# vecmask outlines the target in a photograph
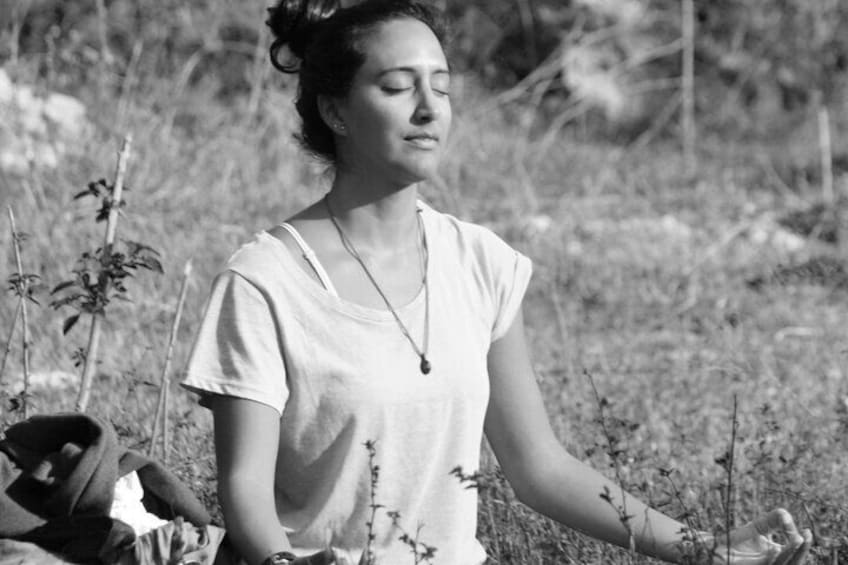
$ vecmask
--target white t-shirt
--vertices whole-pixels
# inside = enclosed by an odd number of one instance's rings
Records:
[[[476,565],[485,562],[485,552],[476,538],[477,493],[450,473],[458,466],[466,473],[477,471],[489,389],[486,359],[490,344],[506,332],[519,309],[531,272],[531,262],[484,227],[460,221],[422,205],[422,218],[429,250],[428,279],[430,299],[429,348],[430,374],[420,373],[420,360],[389,311],[364,307],[332,295],[311,278],[283,243],[265,231],[234,253],[225,271],[216,277],[182,386],[197,392],[229,395],[261,402],[280,412],[281,422],[275,485],[277,513],[298,556],[326,549],[328,542],[355,564],[367,542],[371,481],[367,441],[374,442],[379,473],[375,498],[380,507],[373,528],[377,556],[381,563],[413,563],[410,547],[398,540],[402,532],[392,524],[388,511],[399,512],[398,522],[405,531],[437,549],[432,563],[443,565]],[[423,289],[410,303],[395,309],[418,344],[422,344],[425,304]]]

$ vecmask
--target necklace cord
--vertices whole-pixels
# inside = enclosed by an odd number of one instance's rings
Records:
[[[417,246],[422,269],[422,282],[424,287],[425,301],[425,315],[423,341],[421,349],[416,343],[389,300],[366,265],[353,243],[348,237],[337,220],[329,201],[329,192],[322,198],[330,219],[334,226],[346,251],[357,261],[393,316],[399,328],[408,341],[420,359],[420,369],[423,374],[429,373],[431,369],[431,364],[427,358],[427,354],[429,346],[429,288],[427,277],[429,258],[429,249],[426,238],[426,233],[422,225],[421,211],[417,211],[417,223],[418,229]]]

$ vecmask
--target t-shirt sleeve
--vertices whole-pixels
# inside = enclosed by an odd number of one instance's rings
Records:
[[[530,259],[514,249],[492,232],[486,229],[482,233],[482,248],[484,267],[493,310],[493,318],[491,334],[491,341],[493,342],[504,336],[511,326],[521,306],[532,272],[532,265]]]
[[[189,360],[182,386],[191,391],[201,394],[201,405],[209,394],[225,395],[252,400],[271,406],[281,414],[288,398],[285,366],[281,346],[280,332],[270,305],[264,294],[247,279],[233,271],[225,271],[215,279]]]
[[[529,258],[513,250],[513,255],[509,264],[505,266],[504,273],[505,277],[500,280],[500,284],[496,288],[496,305],[498,306],[492,331],[491,341],[493,342],[504,336],[511,326],[521,306],[531,276],[532,266]]]

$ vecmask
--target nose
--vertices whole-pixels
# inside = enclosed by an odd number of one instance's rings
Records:
[[[414,118],[417,123],[428,123],[437,119],[440,114],[439,102],[431,87],[427,86],[420,87],[417,104],[415,110]]]

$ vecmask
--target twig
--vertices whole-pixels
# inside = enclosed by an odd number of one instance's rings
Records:
[[[708,247],[683,273],[681,280],[688,282],[703,265],[729,245],[738,237],[743,234],[758,222],[769,216],[762,215],[757,218],[747,218],[739,222],[726,231],[723,237]]]
[[[20,245],[20,237],[16,229],[15,220],[11,205],[7,209],[10,222],[12,239],[17,270],[21,285],[19,300],[19,304],[22,323],[22,346],[23,390],[21,399],[23,417],[25,420],[28,416],[29,374],[29,340],[28,317],[26,301],[28,293],[29,280],[25,277],[22,264]]]
[[[697,514],[690,510],[679,488],[672,478],[673,469],[660,469],[659,471],[662,477],[666,479],[670,486],[673,494],[681,508],[683,513],[681,521],[685,522],[685,528],[683,528],[683,540],[681,546],[681,553],[683,553],[684,563],[700,563],[704,555],[712,555],[715,550],[715,536],[713,536],[713,548],[707,548],[705,541],[699,533]],[[688,553],[687,542],[691,543],[692,548],[690,556]]]
[[[166,355],[160,382],[160,389],[147,456],[152,457],[155,450],[156,440],[159,433],[159,423],[163,421],[162,461],[167,464],[169,449],[168,418],[168,392],[170,384],[169,374],[174,345],[176,340],[188,287],[192,266],[190,259],[185,266],[177,305],[170,332]]]
[[[11,10],[11,21],[9,41],[9,50],[10,54],[9,59],[11,68],[17,68],[20,46],[20,37],[24,21],[31,3],[23,1],[24,2],[15,2]]]
[[[735,452],[735,448],[737,437],[738,423],[737,414],[738,404],[737,395],[733,396],[733,411],[732,420],[731,441],[728,453],[728,458],[726,466],[727,482],[727,488],[725,506],[725,531],[727,545],[726,554],[727,564],[730,565],[731,539],[731,531],[733,523],[733,513],[732,508],[733,500],[732,496],[733,492],[733,475]]]
[[[124,178],[131,149],[132,135],[127,135],[124,139],[118,158],[116,176],[108,218],[103,251],[103,262],[108,263],[114,241],[118,217],[122,197]],[[92,382],[97,361],[103,312],[93,313],[87,351],[85,356],[80,391],[77,399],[76,410],[82,412],[86,411],[90,395]],[[108,284],[107,278],[103,284]]]
[[[253,63],[251,87],[248,105],[248,114],[250,118],[249,123],[253,124],[259,108],[263,85],[272,66],[267,64],[265,59],[266,45],[266,28],[262,18],[257,18],[257,39],[253,56]]]
[[[367,530],[367,544],[363,554],[364,561],[364,565],[375,565],[374,541],[376,540],[375,527],[375,522],[377,510],[383,506],[376,502],[376,491],[379,479],[379,465],[375,464],[376,452],[375,441],[370,440],[365,442],[365,446],[368,452],[370,476],[370,516],[369,520],[366,524]]]
[[[540,142],[539,142],[532,162],[530,168],[536,170],[547,155],[547,152],[556,140],[561,129],[565,127],[568,123],[580,116],[590,109],[590,102],[584,98],[580,98],[570,105],[553,119]]]
[[[538,63],[538,53],[536,47],[536,36],[532,8],[527,0],[516,0],[517,2],[522,28],[525,52],[530,59],[533,67],[536,67]]]
[[[6,366],[9,353],[10,353],[15,330],[22,310],[22,298],[19,298],[16,307],[15,312],[6,342],[2,359],[0,362],[0,385],[2,385],[2,381]]]
[[[609,494],[609,489],[604,486],[605,492],[600,496],[612,505],[619,515],[619,520],[624,527],[628,535],[628,547],[631,557],[636,551],[635,537],[630,524],[631,516],[627,514],[627,510],[626,493],[620,464],[612,433],[608,428],[606,424],[606,419],[604,411],[605,402],[601,397],[591,374],[588,370],[584,369],[584,374],[588,379],[594,394],[599,411],[599,421],[605,438],[607,442],[608,454],[612,460],[617,483],[620,489],[621,503],[621,507],[615,507]]]
[[[627,149],[632,150],[641,148],[649,144],[670,121],[681,104],[681,96],[674,96],[666,104],[657,117],[653,121],[650,127],[638,136],[630,145]]]
[[[118,128],[122,128],[126,125],[128,109],[130,106],[130,97],[137,82],[138,68],[144,45],[142,40],[138,39],[133,45],[131,56],[124,75],[121,85],[116,114],[117,118],[116,122]]]
[[[685,172],[688,178],[694,175],[696,166],[695,151],[696,135],[695,131],[694,82],[694,49],[695,27],[694,4],[693,0],[682,0],[682,31],[683,49],[682,63],[683,71],[681,79],[682,97],[682,128]]]
[[[104,0],[95,0],[98,24],[98,38],[100,45],[100,51],[101,63],[111,64],[113,60],[111,53],[108,46],[107,33],[107,27],[108,29],[106,9]]]
[[[833,205],[835,198],[833,184],[832,155],[832,147],[830,131],[830,123],[828,109],[823,103],[818,110],[818,117],[819,143],[821,162],[822,188],[822,198],[826,205]]]

